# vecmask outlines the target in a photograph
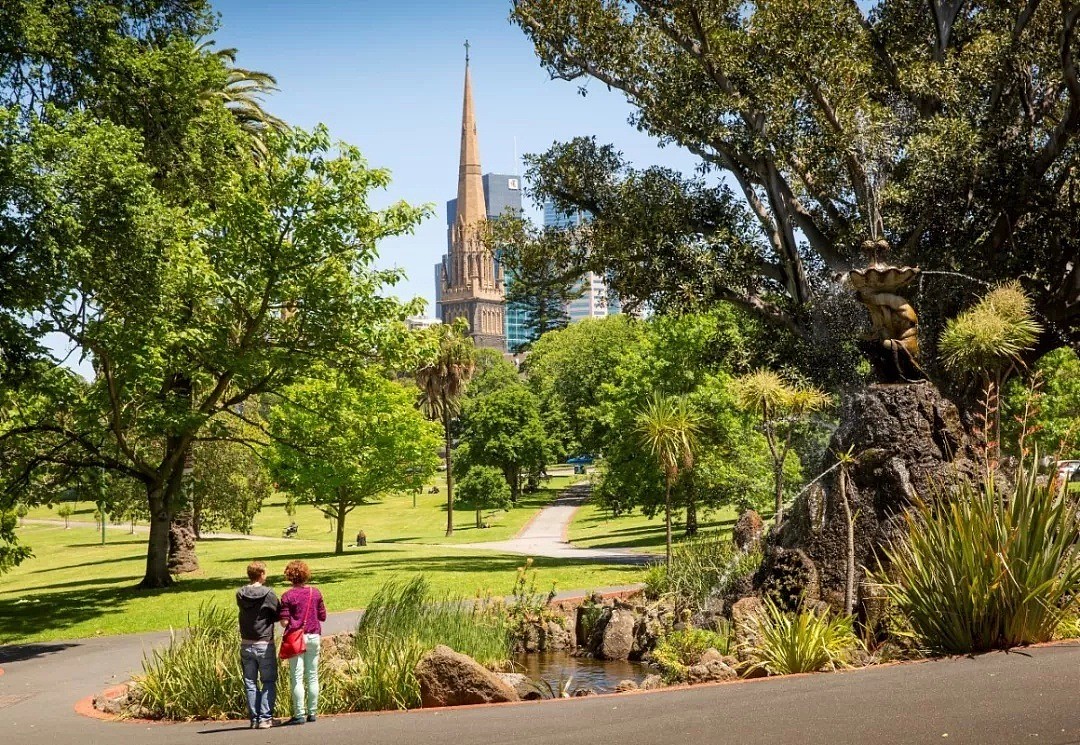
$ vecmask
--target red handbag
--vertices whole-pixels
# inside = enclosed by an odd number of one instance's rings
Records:
[[[278,655],[280,659],[285,660],[301,655],[306,651],[306,644],[304,636],[304,631],[313,600],[314,589],[309,587],[309,602],[305,612],[304,619],[299,627],[283,634],[282,641]]]

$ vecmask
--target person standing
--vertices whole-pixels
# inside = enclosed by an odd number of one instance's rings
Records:
[[[321,623],[327,619],[326,609],[321,592],[308,584],[311,574],[307,563],[296,559],[287,565],[284,575],[293,586],[281,597],[280,620],[286,634],[302,630],[305,651],[289,658],[293,708],[293,715],[287,724],[299,724],[316,721],[319,690],[318,661],[322,628]]]
[[[254,561],[246,568],[249,584],[237,590],[236,597],[241,644],[240,654],[251,727],[260,729],[269,728],[273,725],[273,712],[276,698],[277,660],[274,642],[274,622],[280,616],[279,600],[271,588],[266,585],[266,568],[263,562]]]

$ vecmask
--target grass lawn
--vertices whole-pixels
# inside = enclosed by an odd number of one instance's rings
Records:
[[[95,528],[27,524],[19,530],[20,538],[36,555],[0,578],[0,643],[29,642],[165,629],[182,625],[199,604],[210,600],[232,607],[234,589],[244,582],[245,564],[254,558],[267,561],[273,584],[282,585],[281,573],[287,561],[299,557],[311,565],[315,582],[323,589],[331,612],[362,608],[383,582],[423,573],[437,591],[472,596],[480,589],[499,595],[508,594],[524,557],[486,552],[384,543],[334,556],[329,535],[320,541],[280,540],[269,541],[209,540],[199,543],[200,572],[183,576],[176,587],[165,590],[145,591],[132,588],[142,577],[145,564],[145,536],[110,530],[106,546],[100,546]],[[545,591],[554,581],[559,589],[589,589],[637,582],[642,574],[640,568],[584,562],[538,558],[534,564],[538,569],[538,587]]]
[[[454,516],[455,532],[450,538],[445,537],[446,517],[445,474],[440,473],[435,481],[424,488],[424,493],[417,495],[414,509],[412,494],[390,495],[377,502],[359,506],[346,518],[346,543],[352,543],[358,530],[363,529],[369,542],[440,544],[496,541],[511,538],[544,506],[554,499],[558,491],[582,478],[569,475],[553,476],[543,488],[532,494],[523,494],[517,505],[507,511],[484,511],[483,518],[490,528],[477,530],[475,526],[475,510],[455,504]],[[252,534],[278,538],[292,519],[300,527],[296,538],[333,546],[333,523],[314,507],[297,503],[295,518],[286,514],[284,494],[275,494],[265,502],[262,509],[255,517]],[[94,520],[94,505],[87,502],[76,503],[72,521],[90,522]],[[28,512],[27,518],[59,520],[55,507],[35,507]],[[428,494],[431,485],[440,489],[437,494]]]
[[[651,519],[638,512],[613,518],[610,511],[590,502],[583,506],[575,515],[569,531],[569,540],[573,545],[585,548],[628,548],[651,553],[663,553],[665,546],[665,527],[663,514],[659,513]],[[699,510],[699,530],[703,532],[717,530],[730,532],[739,514],[734,507],[726,507],[706,514]],[[673,514],[673,538],[678,541],[684,534],[683,514]]]

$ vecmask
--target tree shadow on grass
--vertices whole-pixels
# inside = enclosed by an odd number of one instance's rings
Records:
[[[30,633],[47,633],[64,629],[112,614],[123,613],[128,603],[145,598],[160,598],[174,608],[178,605],[194,615],[201,601],[193,598],[197,593],[234,590],[244,584],[243,578],[222,577],[218,578],[182,578],[173,586],[168,588],[146,589],[135,587],[142,574],[110,578],[107,585],[87,586],[89,582],[58,583],[53,591],[30,595],[15,595],[0,598],[0,645],[6,645]],[[330,584],[340,582],[354,574],[350,570],[319,571],[320,580]],[[222,596],[222,601],[231,602],[231,597]],[[62,589],[79,585],[82,589]]]

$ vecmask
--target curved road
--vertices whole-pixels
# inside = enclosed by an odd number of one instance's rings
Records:
[[[102,721],[81,717],[72,710],[76,700],[126,679],[138,668],[142,650],[164,638],[159,634],[0,648],[0,730],[4,745],[48,743],[59,745],[227,742],[336,745],[499,744],[525,745],[617,743],[621,745],[653,745],[670,742],[686,745],[813,743],[895,745],[919,743],[1080,743],[1080,713],[1075,692],[1080,689],[1080,644],[1069,644],[981,656],[829,674],[770,679],[646,693],[492,707],[324,717],[315,724],[263,731],[248,731],[245,723],[144,724]],[[330,631],[351,626],[356,614],[338,614],[332,619]]]

